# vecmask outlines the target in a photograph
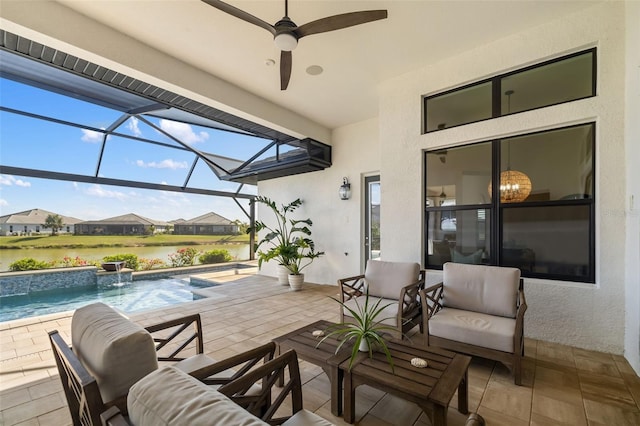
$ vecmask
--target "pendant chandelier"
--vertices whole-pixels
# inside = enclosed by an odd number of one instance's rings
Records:
[[[530,195],[532,186],[530,178],[525,173],[515,170],[511,170],[510,157],[510,148],[511,142],[507,142],[507,170],[500,172],[500,203],[507,203],[522,202]],[[504,93],[508,98],[508,112],[510,112],[510,97],[514,92],[513,90],[509,90]],[[488,189],[489,195],[492,196],[492,185],[490,181]]]

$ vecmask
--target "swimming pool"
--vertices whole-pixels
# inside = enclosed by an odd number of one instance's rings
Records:
[[[89,287],[74,289],[44,291],[21,295],[0,297],[0,322],[73,310],[90,303],[97,302],[102,302],[127,313],[139,312],[203,298],[191,292],[195,289],[206,287],[202,285],[191,285],[189,279],[169,278],[168,279],[136,281],[113,285],[105,288]]]

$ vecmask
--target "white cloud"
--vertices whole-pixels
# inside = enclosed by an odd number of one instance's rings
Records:
[[[0,175],[0,185],[11,186],[30,187],[31,183],[30,182],[15,178],[14,176],[8,175]]]
[[[131,117],[127,124],[127,128],[131,131],[133,135],[137,136],[141,136],[142,135],[142,131],[140,130],[138,125],[139,121],[136,117]]]
[[[150,162],[146,163],[142,160],[137,160],[136,165],[143,168],[148,168],[169,169],[175,170],[178,169],[185,169],[189,167],[186,161],[177,161],[170,159],[166,159],[160,162]]]
[[[81,129],[83,135],[81,138],[82,141],[92,143],[98,143],[102,141],[103,139],[103,133],[95,131],[85,129]]]
[[[125,200],[129,198],[125,193],[117,191],[107,190],[100,185],[95,184],[88,187],[85,191],[86,195],[96,196],[100,198],[112,198],[120,200]]]
[[[0,206],[8,206],[9,204],[6,200],[2,199],[0,199]]]
[[[209,135],[207,132],[203,131],[196,133],[193,130],[191,125],[183,123],[162,119],[160,119],[160,128],[170,134],[182,142],[186,143],[187,145],[191,145],[203,142],[209,139]]]

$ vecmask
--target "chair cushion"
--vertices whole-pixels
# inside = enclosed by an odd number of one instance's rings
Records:
[[[76,310],[72,318],[71,330],[72,340],[72,348],[86,369],[95,377],[104,402],[108,402],[125,395],[133,384],[146,375],[158,368],[155,347],[152,336],[143,328],[132,322],[110,307],[102,303],[95,303]]]
[[[443,308],[430,318],[428,322],[430,335],[482,347],[510,353],[514,353],[514,339],[516,323],[515,319],[450,308]]]
[[[136,426],[170,426],[215,425],[233,425],[244,426],[263,425],[267,424],[243,409],[224,395],[174,367],[170,366],[156,370],[139,381],[131,388],[127,400],[127,404],[130,422]]]
[[[323,418],[312,412],[302,409],[296,413],[289,419],[282,424],[284,426],[332,426],[334,425]]]
[[[383,307],[383,309],[374,321],[397,328],[398,300],[394,300],[377,297],[369,295],[369,309],[371,309],[374,305],[380,301],[378,308]],[[357,313],[364,309],[366,296],[359,296],[344,302],[345,306],[353,310]],[[344,315],[349,317],[353,317],[347,309],[343,307]]]
[[[417,281],[419,277],[420,267],[419,263],[397,262],[389,262],[377,260],[368,260],[365,272],[365,281],[369,290],[369,294],[375,296],[390,299],[399,299],[402,288]]]
[[[461,264],[448,262],[443,267],[443,281],[444,285],[443,298],[443,305],[448,307],[506,317],[515,318],[517,310],[517,303],[520,275],[520,270],[516,268]]]

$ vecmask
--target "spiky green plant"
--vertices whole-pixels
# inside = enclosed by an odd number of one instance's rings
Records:
[[[254,226],[247,229],[246,233],[268,231],[260,241],[254,245],[254,250],[258,257],[258,265],[260,269],[263,262],[267,262],[271,260],[276,260],[280,265],[288,266],[298,253],[298,247],[295,242],[302,234],[305,241],[312,241],[308,238],[311,234],[310,226],[312,225],[311,219],[292,219],[287,216],[303,204],[302,200],[298,198],[288,204],[284,204],[279,207],[276,203],[267,197],[259,196],[254,198],[253,203],[260,203],[269,207],[273,213],[276,219],[276,224],[272,227],[261,221],[255,221]],[[258,250],[262,247],[267,248],[266,251]]]
[[[353,343],[352,351],[348,368],[351,370],[354,361],[359,351],[360,344],[364,339],[367,343],[369,357],[373,357],[373,350],[374,346],[382,349],[388,361],[392,371],[394,371],[394,365],[390,352],[382,335],[387,331],[396,331],[396,328],[383,324],[383,321],[391,317],[377,319],[380,315],[391,303],[380,307],[382,299],[378,299],[375,303],[370,304],[369,297],[368,286],[365,291],[365,299],[363,306],[355,298],[356,308],[352,309],[343,302],[333,297],[329,297],[341,305],[342,308],[348,310],[355,321],[354,323],[343,323],[332,325],[327,329],[328,333],[323,338],[316,346],[317,347],[328,338],[332,336],[337,336],[341,341],[337,347],[335,353],[338,353],[343,346],[349,342]]]

